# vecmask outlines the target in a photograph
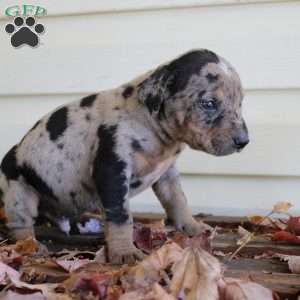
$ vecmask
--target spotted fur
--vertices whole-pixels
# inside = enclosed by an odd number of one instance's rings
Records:
[[[23,238],[32,233],[36,217],[44,215],[59,223],[62,219],[78,217],[84,212],[102,209],[105,215],[106,221],[106,237],[111,260],[117,262],[130,261],[134,258],[141,258],[142,254],[134,247],[132,240],[132,219],[129,209],[129,199],[151,186],[166,211],[168,219],[172,221],[176,228],[192,236],[210,228],[202,223],[196,222],[193,218],[180,184],[179,174],[175,167],[176,159],[186,146],[218,156],[230,154],[241,150],[248,142],[248,131],[242,116],[241,105],[243,96],[240,80],[235,70],[225,59],[208,50],[194,50],[170,61],[122,86],[91,95],[61,107],[41,119],[24,137],[21,142],[12,148],[2,160],[0,174],[0,195],[5,207],[9,227],[17,238]]]

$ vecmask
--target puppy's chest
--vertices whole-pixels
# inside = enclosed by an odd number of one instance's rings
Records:
[[[175,161],[176,156],[172,155],[169,157],[151,157],[142,154],[136,153],[138,154],[134,154],[134,158],[132,171],[132,175],[130,185],[130,195],[133,196],[141,192],[147,188],[151,186],[165,173]]]

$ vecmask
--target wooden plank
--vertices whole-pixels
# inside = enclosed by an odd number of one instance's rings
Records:
[[[269,274],[257,271],[251,271],[233,270],[229,270],[225,271],[225,276],[230,277],[253,281],[271,289],[276,292],[281,296],[281,299],[287,299],[291,300],[296,299],[300,289],[300,276],[296,274],[272,273]]]
[[[279,253],[291,255],[300,255],[300,245],[295,245],[285,242],[278,242],[267,240],[263,238],[258,236],[253,241],[248,243],[238,254],[247,257],[252,257],[270,252],[275,253]],[[213,248],[218,251],[221,251],[225,253],[231,253],[235,251],[238,247],[237,242],[240,237],[236,234],[225,233],[227,234],[221,234],[217,235],[213,242]]]
[[[247,272],[250,271],[254,271],[266,273],[283,273],[290,274],[290,272],[288,266],[286,262],[283,262],[278,259],[268,259],[260,258],[258,259],[248,258],[239,257],[229,262],[224,259],[220,258],[221,261],[224,262],[226,269],[232,271],[243,271]]]

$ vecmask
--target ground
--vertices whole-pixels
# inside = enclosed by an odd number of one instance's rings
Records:
[[[300,246],[296,233],[291,232],[291,219],[285,218],[281,220],[261,217],[244,218],[234,217],[196,216],[216,228],[218,233],[211,237],[205,235],[189,238],[165,225],[163,215],[155,214],[135,214],[135,244],[148,255],[143,262],[138,262],[133,266],[115,266],[105,263],[104,234],[75,234],[67,235],[56,228],[44,224],[36,227],[37,236],[48,248],[51,253],[39,253],[35,243],[31,240],[23,241],[13,244],[5,240],[0,245],[0,284],[1,288],[0,299],[16,299],[17,295],[25,299],[104,299],[111,300],[120,299],[194,299],[252,299],[254,289],[257,294],[256,299],[277,299],[275,293],[282,299],[297,299],[300,289],[300,277],[297,257],[300,253]],[[294,218],[293,228],[298,230],[298,218]],[[203,298],[205,289],[213,293]],[[6,232],[2,225],[3,239]],[[236,281],[230,278],[242,279],[244,281]],[[246,294],[252,289],[250,298]],[[202,284],[198,282],[207,282],[207,286]],[[296,264],[292,261],[296,256]],[[252,286],[253,282],[260,284]],[[244,295],[238,298],[239,293]],[[235,298],[229,293],[234,293]]]

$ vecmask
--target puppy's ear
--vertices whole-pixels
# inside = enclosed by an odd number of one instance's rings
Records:
[[[139,84],[138,89],[138,97],[140,101],[146,105],[151,114],[160,112],[166,100],[169,96],[168,86],[172,80],[173,77],[168,70],[166,66],[162,66],[156,70],[147,78]]]

